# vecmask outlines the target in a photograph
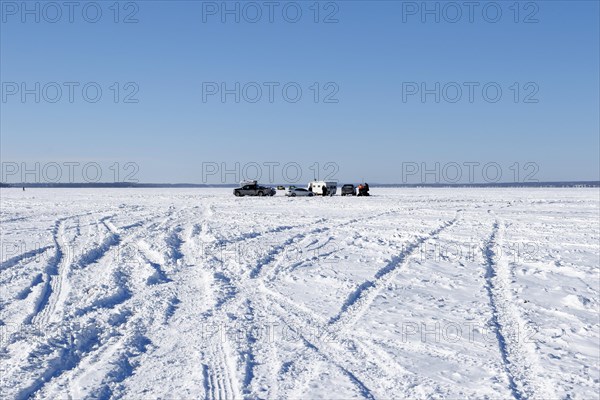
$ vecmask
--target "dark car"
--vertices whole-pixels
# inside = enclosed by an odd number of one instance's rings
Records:
[[[263,186],[256,184],[247,184],[235,189],[234,190],[234,195],[238,197],[247,196],[271,196],[275,195],[276,191],[274,188],[270,187]]]
[[[342,196],[350,195],[355,196],[356,194],[356,189],[354,185],[350,184],[347,184],[342,186],[341,193]]]

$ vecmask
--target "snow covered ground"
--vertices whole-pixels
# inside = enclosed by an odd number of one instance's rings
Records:
[[[597,189],[372,189],[372,198],[284,198],[281,193],[272,198],[234,198],[230,189],[34,189],[1,191],[2,253],[0,268],[0,370],[2,398],[238,398],[485,398],[596,399],[600,389],[599,256],[599,193]]]

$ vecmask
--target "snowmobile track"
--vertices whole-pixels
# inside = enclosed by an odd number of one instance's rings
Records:
[[[493,224],[492,232],[485,246],[484,254],[485,260],[485,286],[489,301],[491,316],[490,323],[497,339],[499,351],[511,393],[515,399],[545,399],[556,398],[556,394],[545,384],[536,380],[534,376],[541,376],[534,347],[530,341],[526,324],[520,319],[518,310],[515,306],[510,290],[511,273],[507,257],[502,251],[503,239],[505,226],[497,217]],[[496,214],[490,211],[491,216]]]

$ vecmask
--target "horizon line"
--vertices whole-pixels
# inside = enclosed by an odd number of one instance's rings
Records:
[[[228,183],[185,183],[187,182],[173,183],[133,182],[67,182],[45,183],[30,183],[26,182],[10,183],[0,182],[0,187],[5,188],[99,188],[164,188],[175,187],[198,188],[229,188],[238,187],[238,184]],[[488,182],[442,183],[374,183],[370,184],[371,187],[516,187],[569,186],[580,185],[584,187],[600,187],[600,180],[588,180],[584,181],[551,181],[529,182]],[[270,183],[264,185],[270,185],[276,187],[302,186],[302,184],[284,183]]]

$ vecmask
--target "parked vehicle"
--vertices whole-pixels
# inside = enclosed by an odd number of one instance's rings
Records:
[[[346,184],[342,186],[341,191],[341,195],[343,196],[350,195],[355,196],[356,194],[356,187],[352,184]]]
[[[300,197],[305,196],[311,197],[314,196],[314,193],[303,188],[291,188],[286,191],[285,195],[289,197],[293,197],[300,196]]]
[[[308,191],[312,192],[316,195],[331,196],[335,195],[337,191],[337,183],[332,181],[314,181],[309,183],[308,187]]]
[[[275,195],[276,191],[274,188],[260,185],[255,181],[247,181],[241,182],[239,188],[234,189],[234,195],[238,197],[249,196],[271,196]]]
[[[281,186],[277,186],[277,190],[285,190],[285,187],[280,185]]]
[[[369,196],[369,187],[368,183],[363,183],[358,186],[358,196]]]

